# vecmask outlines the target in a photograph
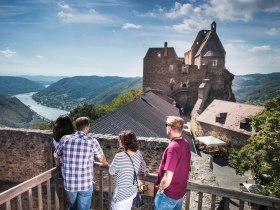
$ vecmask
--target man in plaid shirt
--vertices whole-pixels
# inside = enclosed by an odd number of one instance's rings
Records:
[[[90,129],[89,119],[85,117],[79,117],[75,122],[77,130],[76,134],[68,135],[64,136],[61,140],[57,148],[54,153],[56,165],[61,165],[62,174],[64,179],[64,188],[65,188],[68,200],[68,210],[88,210],[90,207],[93,189],[93,170],[94,156],[96,156],[103,165],[109,165],[100,146],[97,140],[87,135]]]

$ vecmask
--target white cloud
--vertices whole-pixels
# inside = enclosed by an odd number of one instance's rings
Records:
[[[130,28],[135,29],[139,29],[143,27],[141,25],[137,25],[132,23],[126,23],[124,24],[123,24],[122,28],[125,29],[132,29]]]
[[[245,40],[241,40],[238,39],[234,40],[229,40],[229,42],[236,43],[246,43],[246,41]]]
[[[239,20],[247,22],[247,21],[252,20],[255,12],[264,12],[262,11],[271,12],[279,12],[280,10],[280,5],[278,0],[272,0],[268,1],[260,0],[240,0],[236,1],[220,0],[210,0],[208,4],[204,4],[203,6],[205,11],[207,15],[211,15],[212,17],[214,13],[216,17],[221,20],[233,21],[237,21]]]
[[[88,11],[90,12],[84,14],[82,13],[69,13],[62,11],[60,11],[57,15],[60,19],[61,17],[62,22],[67,23],[98,23],[102,24],[111,23],[115,22],[117,18],[112,17],[103,15],[96,12],[93,12],[93,10]]]
[[[162,7],[158,6],[156,8],[149,12],[145,13],[141,13],[137,11],[134,10],[133,13],[134,14],[137,16],[142,17],[146,17],[157,18],[164,17],[164,13],[165,11]]]
[[[44,56],[38,55],[36,55],[37,58],[42,59],[43,57]]]
[[[69,6],[69,5],[62,3],[57,4],[60,6],[62,10],[57,13],[57,15],[61,20],[62,22],[67,23],[95,23],[106,24],[115,22],[119,20],[119,18],[115,16],[101,14],[99,13],[94,9],[93,8],[81,11],[81,9],[78,10]]]
[[[194,9],[192,5],[190,4],[181,4],[177,2],[176,2],[174,6],[175,7],[170,10],[170,11],[165,13],[165,16],[168,18],[174,19],[179,17],[190,16],[194,13]]]
[[[196,20],[192,19],[185,19],[182,24],[173,25],[173,29],[179,32],[187,33],[196,32],[204,28],[208,28],[211,23],[211,20],[206,20],[208,19],[203,20],[199,19]]]
[[[63,20],[66,21],[64,20],[70,19],[74,16],[70,13],[68,13],[61,11],[59,13],[58,11],[58,15],[57,13],[58,17],[59,17]]]
[[[0,51],[3,56],[8,58],[13,57],[16,53],[16,51],[14,51],[10,50],[7,46],[6,50]]]
[[[275,36],[279,34],[279,29],[274,27],[266,30],[266,34],[270,35],[271,36]]]
[[[66,2],[61,2],[57,4],[59,5],[58,6],[62,9],[68,10],[72,10],[71,6],[65,3]]]
[[[259,52],[270,51],[271,50],[271,46],[267,45],[263,45],[261,46],[257,46],[253,47],[248,50],[250,52],[254,52],[252,53]]]
[[[179,57],[183,57],[184,53],[189,50],[190,50],[191,47],[193,43],[192,42],[184,41],[172,40],[168,42],[168,46],[169,45],[175,48],[176,52]]]
[[[280,7],[279,0],[272,0],[268,1],[260,0],[240,0],[236,1],[222,0],[209,0],[199,4],[191,4],[192,2],[184,4],[178,2],[174,3],[173,7],[170,9],[163,8],[158,6],[150,12],[144,14],[140,14],[135,12],[138,16],[143,16],[147,17],[176,19],[182,20],[182,22],[172,25],[173,29],[179,32],[188,33],[199,30],[209,26],[213,20],[228,21],[241,21],[248,22],[254,18],[254,13],[259,12],[280,12]],[[271,29],[267,33],[271,35],[276,33],[276,29]]]

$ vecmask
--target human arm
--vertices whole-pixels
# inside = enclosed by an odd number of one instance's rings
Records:
[[[159,187],[159,191],[162,192],[168,187],[169,187],[172,181],[173,176],[177,166],[178,165],[179,157],[177,150],[178,147],[174,146],[174,143],[171,143],[166,150],[166,152],[163,159],[165,163],[161,169],[161,179],[158,186]]]
[[[105,155],[102,155],[98,158],[101,163],[102,166],[107,166],[108,164],[107,160],[106,159]]]
[[[162,192],[169,186],[172,180],[173,176],[174,173],[170,171],[166,170],[168,171],[165,171],[164,175],[159,185],[159,191]]]
[[[116,158],[117,160],[117,155],[116,155],[113,160],[109,168],[109,174],[111,175],[115,175],[117,170],[117,166],[116,161],[117,163]]]
[[[61,157],[63,153],[62,152],[62,145],[60,142],[56,147],[56,148],[53,155],[54,157],[54,159],[56,166],[60,166],[61,164],[61,160],[60,156]]]
[[[149,172],[148,171],[146,167],[146,163],[141,154],[141,158],[140,167],[139,171],[145,173],[145,174]]]
[[[95,155],[98,159],[100,162],[102,166],[107,166],[108,164],[107,160],[99,143],[95,138],[92,138],[93,142],[93,150]]]
[[[61,164],[60,158],[58,157],[56,158],[55,156],[54,159],[56,166],[60,166]]]

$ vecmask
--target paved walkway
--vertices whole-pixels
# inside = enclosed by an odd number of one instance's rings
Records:
[[[249,179],[247,178],[249,177],[241,176],[236,174],[235,169],[229,166],[226,160],[220,157],[213,157],[213,172],[219,185],[219,187],[234,190],[241,191],[240,188],[240,183],[242,183]],[[230,210],[235,210],[239,209],[238,207],[239,201],[235,200],[231,200],[230,205]],[[201,151],[201,156],[206,158],[210,156],[206,154],[202,152]],[[247,210],[251,209],[251,207],[247,205],[247,202],[244,207],[245,210]]]

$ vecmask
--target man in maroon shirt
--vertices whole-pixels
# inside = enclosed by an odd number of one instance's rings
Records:
[[[182,199],[186,191],[188,181],[191,155],[190,150],[190,146],[187,140],[182,137],[182,134],[184,121],[182,118],[175,116],[169,116],[166,121],[166,130],[167,134],[171,140],[168,146],[163,153],[161,163],[159,167],[157,180],[156,182],[156,186],[158,189],[155,199],[155,210],[182,210]]]

